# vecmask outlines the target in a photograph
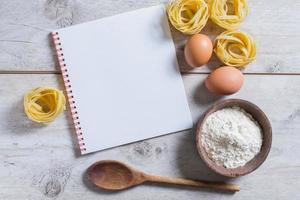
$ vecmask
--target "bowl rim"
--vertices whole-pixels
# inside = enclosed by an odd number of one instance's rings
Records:
[[[234,98],[230,99],[221,100],[216,102],[212,105],[203,113],[198,122],[196,128],[196,145],[198,153],[203,161],[207,167],[216,173],[228,177],[236,177],[245,175],[250,173],[257,169],[266,159],[270,151],[272,142],[272,129],[271,124],[268,118],[264,112],[256,105],[248,101],[241,99]],[[231,107],[235,105],[243,109],[252,116],[254,120],[258,122],[262,130],[263,138],[263,143],[260,152],[243,166],[235,168],[227,168],[218,165],[208,157],[207,153],[204,148],[200,139],[201,137],[201,130],[205,120],[206,120],[209,115],[217,111],[226,107]],[[263,121],[258,119],[251,113],[242,106],[246,105],[251,108],[256,114],[260,116]]]

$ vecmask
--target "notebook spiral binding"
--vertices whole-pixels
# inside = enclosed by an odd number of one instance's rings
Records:
[[[86,151],[86,147],[85,145],[79,118],[76,106],[75,104],[75,100],[73,94],[70,81],[66,64],[64,57],[63,51],[60,40],[58,32],[53,32],[51,33],[54,44],[55,49],[58,61],[62,74],[65,87],[68,99],[72,117],[75,127],[75,131],[77,136],[78,142],[79,147],[82,154]]]

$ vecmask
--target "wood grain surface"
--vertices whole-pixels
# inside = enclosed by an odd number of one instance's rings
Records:
[[[120,199],[247,199],[299,199],[300,195],[298,187],[300,183],[300,162],[299,155],[300,137],[299,133],[300,127],[300,80],[298,76],[275,75],[246,75],[245,85],[240,92],[230,97],[246,99],[256,104],[269,116],[273,129],[273,143],[271,151],[266,161],[258,170],[247,176],[235,179],[228,179],[218,176],[205,167],[197,153],[194,138],[194,130],[181,132],[123,146],[81,157],[75,156],[75,146],[72,140],[71,122],[67,111],[54,122],[46,126],[40,126],[27,120],[24,114],[21,102],[23,93],[31,88],[42,85],[47,85],[61,88],[59,75],[2,75],[0,77],[0,139],[0,199],[30,199],[34,200],[47,199]],[[233,195],[207,190],[164,186],[153,184],[147,184],[124,191],[115,193],[96,190],[88,183],[83,175],[87,167],[96,161],[103,159],[116,159],[127,163],[138,169],[154,174],[217,181],[229,181],[241,185],[241,191]],[[206,75],[183,75],[184,82],[193,119],[195,124],[202,113],[218,98],[208,93],[202,86]]]
[[[45,71],[58,71],[57,66],[53,59],[54,53],[50,47],[48,35],[52,30],[97,19],[116,14],[141,8],[168,2],[167,0],[145,0],[141,1],[121,0],[27,0],[25,4],[23,0],[0,0],[0,71],[15,70],[30,71],[34,70]],[[300,36],[298,33],[300,29],[299,23],[300,19],[300,1],[296,0],[288,0],[284,1],[276,0],[268,0],[262,1],[248,0],[250,9],[250,13],[245,22],[242,24],[241,29],[254,36],[257,42],[258,48],[258,53],[256,61],[249,65],[244,71],[248,73],[300,73],[300,69],[296,63],[300,63]],[[177,55],[182,71],[195,73],[204,72],[208,72],[221,64],[215,56],[208,64],[201,68],[190,71],[183,57],[183,47],[186,39],[187,38],[174,29],[172,31],[177,51]],[[209,22],[203,32],[209,35],[213,39],[224,30]]]
[[[52,86],[63,89],[59,72],[49,40],[48,34],[51,30],[145,7],[167,2],[167,0],[143,0],[139,1],[127,0],[0,0],[0,199],[19,200],[56,200],[128,199],[132,200],[147,199],[210,199],[242,199],[246,200],[259,199],[283,200],[282,199],[296,200],[300,199],[299,187],[300,183],[300,132],[300,37],[299,33],[300,9],[300,0],[271,0],[259,1],[249,0],[250,13],[241,29],[253,35],[258,43],[258,58],[244,70],[246,74],[245,84],[240,92],[226,98],[241,98],[255,103],[269,116],[273,129],[273,142],[270,154],[266,161],[259,169],[247,176],[235,179],[227,179],[216,174],[206,168],[197,153],[194,138],[195,130],[185,131],[139,142],[80,157],[76,155],[72,123],[67,109],[55,122],[45,126],[28,121],[23,111],[22,102],[23,94],[31,88],[39,86]],[[241,191],[233,195],[214,191],[147,184],[124,191],[115,193],[97,190],[88,183],[84,174],[86,168],[96,161],[103,159],[116,159],[127,163],[138,169],[154,174],[215,181],[229,181],[241,185]],[[190,70],[183,59],[183,47],[186,37],[172,28],[172,33],[177,51],[177,56],[181,69],[188,99],[194,122],[195,124],[203,112],[214,102],[221,99],[211,94],[202,86],[208,72],[221,64],[215,57],[204,67]],[[202,32],[209,34],[213,40],[222,30],[210,22]]]

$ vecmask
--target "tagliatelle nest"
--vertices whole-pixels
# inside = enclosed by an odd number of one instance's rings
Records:
[[[226,31],[224,32],[215,39],[214,46],[214,51],[220,60],[225,64],[229,66],[238,67],[242,67],[248,64],[254,60],[256,55],[256,44],[253,38],[245,33],[240,31],[234,30],[230,30],[232,31]]]
[[[173,26],[178,30],[185,34],[190,34],[188,35],[199,33],[203,28],[206,24],[209,17],[209,12],[208,7],[205,1],[203,0],[172,0],[167,6],[167,13],[170,21]]]
[[[24,110],[28,118],[36,122],[41,122],[45,123],[52,122],[64,109],[65,111],[66,100],[64,95],[61,91],[51,87],[38,87],[29,92],[25,94],[24,99]]]
[[[246,1],[247,0],[211,0],[209,1],[210,13],[210,17],[213,22],[222,27],[229,30],[238,28],[238,27],[248,14],[248,7]]]

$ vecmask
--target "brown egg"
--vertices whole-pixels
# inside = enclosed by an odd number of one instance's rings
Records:
[[[239,69],[233,67],[227,66],[223,67],[221,67],[213,71],[207,78],[205,82],[207,89],[213,93],[220,95],[229,95],[234,93],[238,91],[242,86],[244,79],[244,77],[242,73]]]
[[[213,49],[213,45],[212,42],[209,37],[203,34],[195,34],[189,38],[185,46],[184,51],[185,59],[188,64],[192,67],[198,67],[202,65],[207,63],[211,57]]]

